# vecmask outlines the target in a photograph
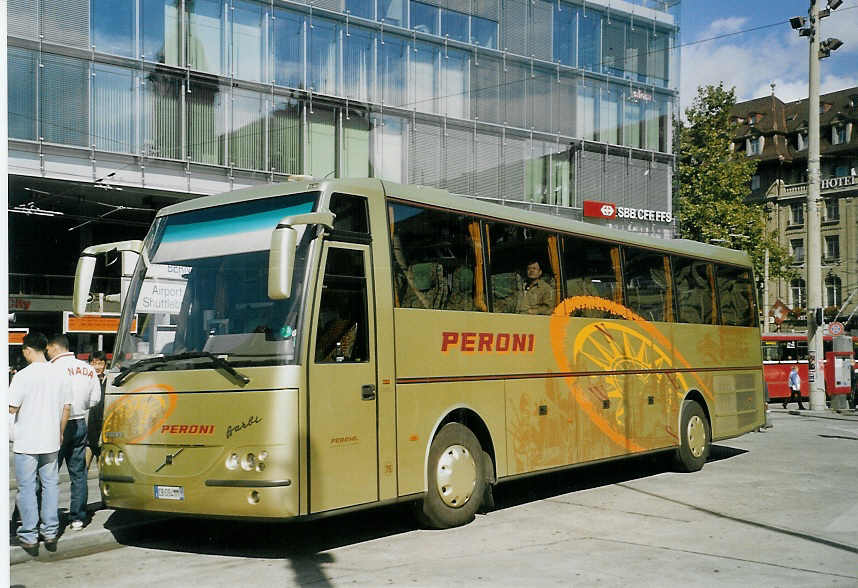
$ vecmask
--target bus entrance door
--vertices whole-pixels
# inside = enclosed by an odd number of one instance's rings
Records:
[[[315,298],[314,328],[311,336],[309,368],[309,511],[313,513],[375,501],[378,497],[377,469],[376,372],[373,296],[369,246],[330,242],[323,249],[321,264],[324,270],[320,275]]]

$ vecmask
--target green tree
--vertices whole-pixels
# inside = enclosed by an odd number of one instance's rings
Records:
[[[767,212],[763,203],[749,201],[751,178],[758,164],[744,155],[731,150],[732,134],[736,124],[730,121],[730,112],[736,101],[734,88],[725,89],[722,81],[718,86],[700,87],[692,105],[685,110],[686,121],[676,121],[675,128],[679,141],[678,169],[675,178],[678,188],[680,237],[746,251],[753,258],[756,275],[762,276],[766,249],[769,253],[769,277],[793,278],[792,259],[788,251],[778,243],[777,233],[768,231],[766,225]]]

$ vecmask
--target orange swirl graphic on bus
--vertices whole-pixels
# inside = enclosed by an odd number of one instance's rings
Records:
[[[102,436],[102,442],[108,442],[117,437],[126,443],[140,442],[150,436],[175,410],[177,398],[173,388],[165,385],[150,385],[135,390],[122,396],[112,404],[105,415]],[[153,392],[147,395],[146,391]]]
[[[635,386],[657,393],[666,393],[667,414],[674,414],[675,406],[689,388],[685,374],[663,370],[679,367],[690,368],[689,364],[682,355],[654,325],[627,307],[607,299],[591,296],[575,296],[566,299],[556,307],[551,317],[550,332],[553,352],[559,369],[564,372],[608,372],[594,385],[588,385],[587,380],[566,376],[567,385],[578,405],[599,429],[616,444],[630,451],[648,450],[626,434],[625,379],[631,376],[639,379]],[[570,315],[576,311],[604,311],[615,317],[624,318],[629,322],[604,321],[596,320],[569,334]],[[711,393],[699,377],[692,374],[701,392],[711,400]],[[604,407],[614,404],[616,410],[606,411]],[[675,432],[668,428],[668,433],[675,437]]]

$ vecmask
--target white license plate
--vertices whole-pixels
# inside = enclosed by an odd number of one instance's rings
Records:
[[[184,500],[184,492],[183,487],[173,486],[168,486],[154,485],[154,496],[156,499],[177,500]]]

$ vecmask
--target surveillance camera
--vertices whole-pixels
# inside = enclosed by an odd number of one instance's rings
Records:
[[[842,4],[842,0],[828,0],[828,6],[831,10],[835,10]]]
[[[789,19],[790,24],[793,29],[799,29],[803,27],[806,21],[805,17],[800,16],[796,16]]]

